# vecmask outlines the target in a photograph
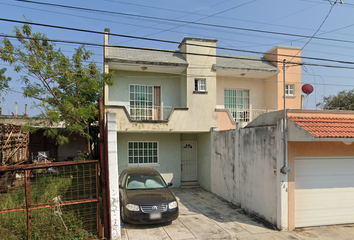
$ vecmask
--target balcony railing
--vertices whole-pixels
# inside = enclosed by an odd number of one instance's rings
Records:
[[[277,110],[258,109],[250,109],[248,110],[233,112],[231,110],[231,113],[233,117],[236,122],[250,122],[252,121],[260,115],[264,113],[275,111]]]
[[[128,105],[126,107],[129,113],[132,120],[156,121],[164,121],[168,120],[170,116],[172,111],[172,107],[170,106],[155,106],[151,107],[145,106],[144,107],[140,106],[134,106]]]

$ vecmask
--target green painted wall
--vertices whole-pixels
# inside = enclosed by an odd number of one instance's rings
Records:
[[[118,145],[118,167],[119,173],[128,166],[128,141],[158,141],[159,147],[159,164],[154,166],[155,165],[149,165],[149,167],[152,167],[161,173],[161,174],[165,179],[166,182],[172,182],[174,187],[179,187],[181,180],[181,161],[180,138],[180,133],[173,134],[169,133],[148,134],[150,133],[143,134],[137,133],[117,133]]]
[[[198,134],[181,134],[181,140],[193,140],[197,141],[198,137]]]
[[[116,102],[125,103],[129,106],[129,84],[137,84],[155,86],[161,86],[161,96],[163,105],[166,106],[180,107],[181,101],[181,77],[176,75],[144,72],[117,71],[116,70],[114,78],[114,85],[109,87],[108,94],[108,100],[111,102]]]
[[[202,133],[198,134],[198,181],[200,185],[200,186],[209,191],[211,191],[211,134],[210,132],[208,133]]]

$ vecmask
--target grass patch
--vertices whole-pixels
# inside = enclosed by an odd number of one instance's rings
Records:
[[[96,223],[96,203],[87,203],[83,204],[79,204],[60,206],[61,215],[54,212],[55,208],[49,208],[35,209],[31,211],[31,220],[32,224],[31,239],[68,239],[76,240],[89,238],[97,234]],[[79,200],[91,198],[96,198],[96,187],[94,165],[80,165],[82,166],[69,167],[59,170],[59,173],[47,173],[35,174],[30,183],[31,205],[38,204],[53,203],[53,199],[59,196],[64,201]],[[26,211],[16,211],[14,212],[0,213],[0,240],[15,239],[27,239],[27,215]],[[21,184],[18,188],[9,191],[0,195],[0,210],[18,207],[26,206],[25,193],[25,184]]]

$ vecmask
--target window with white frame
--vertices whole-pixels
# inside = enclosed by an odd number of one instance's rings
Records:
[[[286,96],[294,96],[294,84],[286,84],[285,93]]]
[[[154,87],[152,86],[140,85],[131,85],[129,86],[130,90],[130,115],[133,120],[152,120],[153,118],[153,104],[154,106],[153,99],[154,94],[153,91]]]
[[[224,90],[224,105],[225,109],[230,109],[231,113],[233,117],[236,122],[249,122],[250,120],[250,113],[249,94],[249,90],[226,89],[225,89]]]
[[[204,79],[195,79],[195,89],[193,90],[200,92],[205,92],[206,90],[206,80]]]
[[[153,141],[155,142],[128,142],[128,163],[131,164],[157,164],[158,162],[158,142]]]

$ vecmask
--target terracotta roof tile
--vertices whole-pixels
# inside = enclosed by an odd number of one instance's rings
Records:
[[[300,126],[314,136],[318,138],[354,138],[354,118],[346,118],[324,117],[299,117],[291,116],[288,118]]]

